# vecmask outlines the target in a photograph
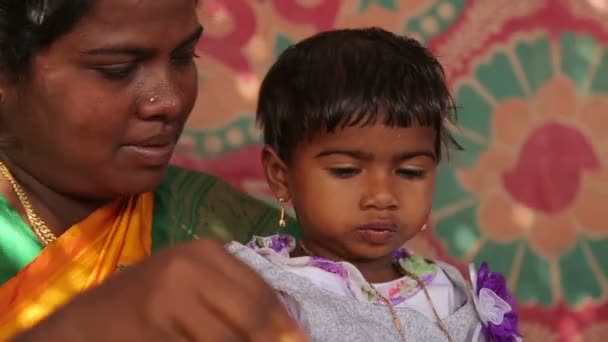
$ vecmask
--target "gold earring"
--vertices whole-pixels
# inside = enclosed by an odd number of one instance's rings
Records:
[[[421,227],[421,231],[425,231],[427,228],[427,224],[426,223]]]
[[[285,216],[285,210],[283,204],[285,201],[285,199],[281,198],[279,198],[280,205],[281,209],[280,216],[278,223],[278,224],[280,228],[284,228],[288,225],[287,224]]]

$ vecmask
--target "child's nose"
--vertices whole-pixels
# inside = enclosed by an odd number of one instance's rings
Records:
[[[378,175],[370,176],[365,187],[365,191],[363,193],[360,204],[363,209],[390,210],[394,210],[398,208],[398,201],[394,193],[394,187],[390,180],[389,176],[380,174]]]

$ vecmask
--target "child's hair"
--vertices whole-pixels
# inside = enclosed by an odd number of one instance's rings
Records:
[[[416,40],[406,37],[401,37],[379,28],[343,29],[319,33],[286,49],[271,68],[262,83],[259,95],[256,118],[258,123],[263,130],[264,142],[275,150],[283,161],[288,162],[295,146],[319,132],[333,132],[338,128],[372,124],[381,119],[387,126],[409,127],[415,124],[434,127],[437,132],[436,150],[437,158],[441,157],[442,147],[450,143],[461,148],[444,125],[456,115],[454,101],[446,84],[443,68],[434,56]]]

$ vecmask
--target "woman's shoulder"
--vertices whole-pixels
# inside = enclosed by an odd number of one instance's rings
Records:
[[[189,201],[193,199],[197,202],[212,203],[222,202],[234,205],[244,204],[267,208],[271,206],[267,204],[239,189],[217,176],[197,170],[189,169],[174,165],[170,165],[160,185],[155,189],[155,193],[164,197],[168,197],[174,201]]]
[[[222,182],[219,178],[210,174],[196,170],[188,169],[174,165],[170,165],[162,181],[157,190],[171,191],[178,187],[186,185],[192,185],[193,183],[202,185],[207,184]]]
[[[279,213],[277,208],[258,199],[215,176],[200,171],[187,169],[177,166],[170,166],[162,182],[155,191],[154,216],[155,225],[160,224],[171,228],[174,242],[182,241],[200,237],[210,237],[223,241],[247,241],[255,234],[263,234],[276,230]],[[288,226],[289,230],[296,231],[296,226]]]
[[[218,177],[204,172],[171,165],[168,170],[162,182],[155,191],[156,195],[164,200],[175,209],[182,208],[182,213],[197,214],[209,217],[219,216],[223,220],[229,217],[245,218],[252,215],[257,216],[263,213],[273,213],[277,210],[270,205],[239,189]],[[239,241],[246,241],[252,236],[248,236],[247,240],[237,239]]]

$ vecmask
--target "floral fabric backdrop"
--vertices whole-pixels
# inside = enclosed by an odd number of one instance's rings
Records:
[[[375,26],[418,37],[436,53],[444,66],[460,109],[457,136],[467,151],[453,154],[451,160],[440,168],[431,229],[410,243],[412,249],[426,256],[444,259],[462,267],[471,261],[488,261],[495,269],[504,273],[520,304],[523,334],[529,341],[599,341],[608,334],[608,0],[206,0],[199,11],[207,32],[199,47],[200,96],[175,158],[175,163],[214,174],[272,204],[262,173],[260,162],[260,136],[253,119],[258,86],[266,70],[280,51],[290,44],[316,32],[333,28]]]

